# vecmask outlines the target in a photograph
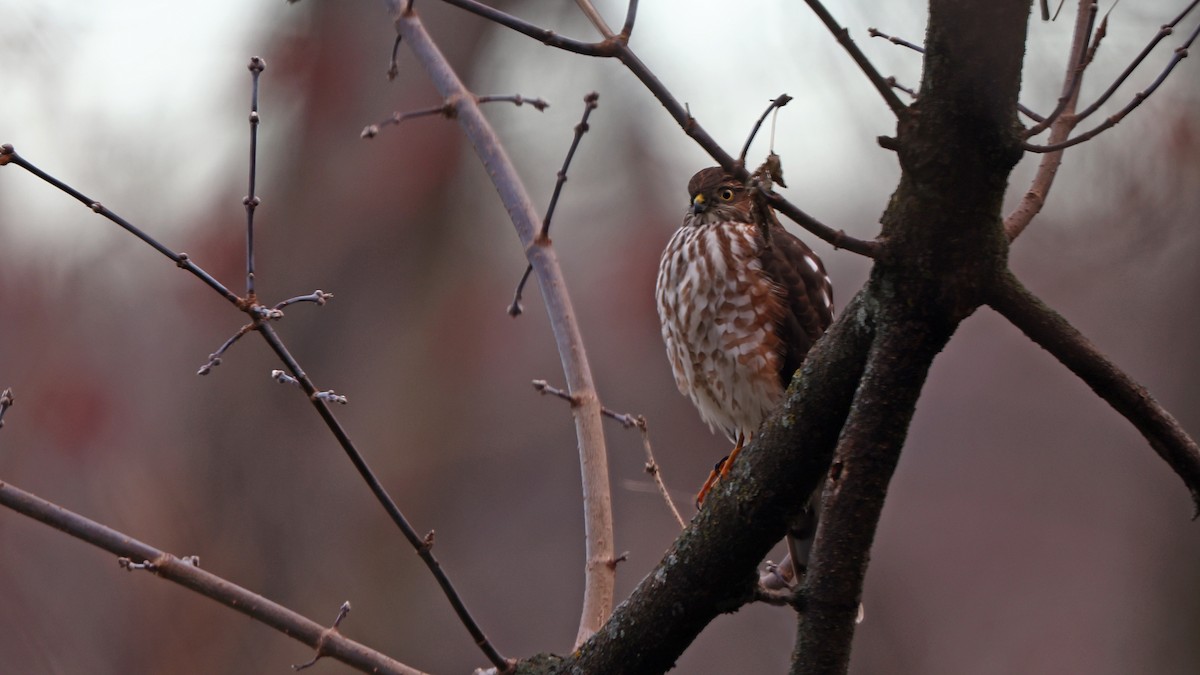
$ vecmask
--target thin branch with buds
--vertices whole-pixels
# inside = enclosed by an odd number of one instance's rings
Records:
[[[18,165],[78,200],[132,234],[203,281],[250,317],[251,321],[223,346],[222,352],[249,330],[257,331],[299,383],[312,404],[385,511],[418,553],[438,583],[460,620],[488,659],[501,670],[508,668],[509,663],[492,645],[470,613],[439,563],[422,541],[379,481],[328,406],[330,402],[345,403],[345,398],[329,390],[319,390],[292,356],[270,324],[270,320],[282,318],[282,310],[262,306],[252,297],[240,298],[192,261],[183,253],[177,253],[148,234],[68,185],[56,179],[18,155],[10,144],[0,145],[0,167],[10,163]],[[219,352],[199,372],[204,374],[219,362]],[[313,301],[322,304],[316,298],[326,299],[329,295],[313,293]]]
[[[367,125],[360,134],[361,138],[373,138],[378,135],[383,128],[390,125],[397,126],[407,120],[421,117],[434,116],[441,116],[451,120],[454,116],[456,109],[452,102],[447,102],[441,105],[402,113],[394,112],[387,118],[375,124]],[[492,95],[476,97],[476,102],[480,104],[495,102],[506,102],[511,103],[518,107],[528,104],[541,112],[549,107],[549,103],[540,98],[528,99],[517,93],[516,95]]]
[[[1100,124],[1087,131],[1067,139],[1055,141],[1054,139],[1043,145],[1025,143],[1023,147],[1029,152],[1048,153],[1062,150],[1087,141],[1112,128],[1138,107],[1163,84],[1172,72],[1189,53],[1190,48],[1200,35],[1199,23],[1183,43],[1175,49],[1172,57],[1156,78],[1144,89],[1136,93],[1130,102],[1118,111],[1107,118]],[[1075,123],[1093,114],[1103,103],[1107,101],[1129,76],[1144,60],[1162,39],[1173,33],[1175,26],[1200,3],[1200,0],[1193,0],[1181,13],[1159,30],[1150,42],[1097,100],[1088,106],[1076,116]]]
[[[584,111],[581,120],[574,128],[574,135],[561,168],[556,176],[556,182],[538,237],[543,240],[548,240],[550,226],[563,186],[567,180],[567,171],[583,136],[589,129],[588,120],[592,111],[598,107],[598,100],[599,96],[597,92],[592,92],[584,96]],[[521,302],[524,288],[533,270],[532,265],[528,264],[516,288],[513,300],[507,310],[509,315],[515,317],[520,315],[524,311]]]
[[[619,423],[626,429],[637,427],[640,433],[646,458],[645,470],[654,480],[656,487],[681,529],[686,527],[686,523],[682,517],[662,479],[660,469],[654,457],[653,450],[649,439],[648,424],[644,416],[640,415],[635,416],[627,413],[617,413],[606,407],[601,406],[601,414]],[[535,390],[544,395],[551,395],[566,401],[573,407],[577,404],[576,399],[567,392],[548,384],[545,380],[533,380],[531,384]]]
[[[1079,118],[1086,118],[1092,114],[1112,96],[1115,92],[1144,61],[1163,39],[1173,34],[1175,26],[1181,21],[1199,4],[1200,0],[1194,0],[1172,20],[1161,27],[1143,49],[1097,100],[1078,113]]]
[[[1176,49],[1174,55],[1160,74],[1147,88],[1136,93],[1131,101],[1123,108],[1092,129],[1062,142],[1039,145],[1026,143],[1023,147],[1028,151],[1038,153],[1055,152],[1088,141],[1116,125],[1154,93],[1167,78],[1180,61],[1187,56],[1190,48],[1200,34],[1200,23],[1180,47]]]
[[[248,172],[248,191],[244,202],[247,220],[246,239],[246,279],[247,297],[253,301],[255,294],[254,273],[255,269],[254,248],[254,215],[260,200],[255,194],[258,128],[260,121],[258,106],[260,76],[265,68],[265,63],[260,57],[254,56],[250,61],[248,68],[252,75],[251,110],[249,116],[250,132],[250,156]]]
[[[200,568],[195,557],[179,558],[142,542],[127,534],[114,530],[0,480],[0,504],[13,510],[124,559],[121,566],[130,571],[143,570],[189,589],[246,615],[337,660],[364,672],[404,675],[424,675],[420,672],[323,626],[287,608]]]

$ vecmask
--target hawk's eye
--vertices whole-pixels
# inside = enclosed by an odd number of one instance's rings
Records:
[[[731,201],[734,196],[734,191],[730,188],[722,188],[718,194],[721,200],[726,201]]]

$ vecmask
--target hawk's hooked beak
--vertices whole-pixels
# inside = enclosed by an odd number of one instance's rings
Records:
[[[693,214],[698,214],[704,212],[708,206],[704,195],[701,193],[694,196],[690,208],[690,212]]]

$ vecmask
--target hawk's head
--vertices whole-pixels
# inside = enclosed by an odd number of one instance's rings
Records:
[[[741,182],[730,176],[720,167],[710,167],[699,171],[689,181],[688,190],[690,198],[690,204],[684,224],[693,225],[709,224],[726,221],[748,222],[752,220],[750,192]]]

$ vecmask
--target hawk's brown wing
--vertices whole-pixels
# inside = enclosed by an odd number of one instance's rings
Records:
[[[775,283],[784,300],[783,315],[777,323],[777,333],[781,338],[782,361],[780,367],[781,381],[786,388],[811,347],[832,322],[833,307],[832,288],[822,263],[809,247],[777,223],[773,222],[769,224],[770,243],[760,254],[763,272]]]

